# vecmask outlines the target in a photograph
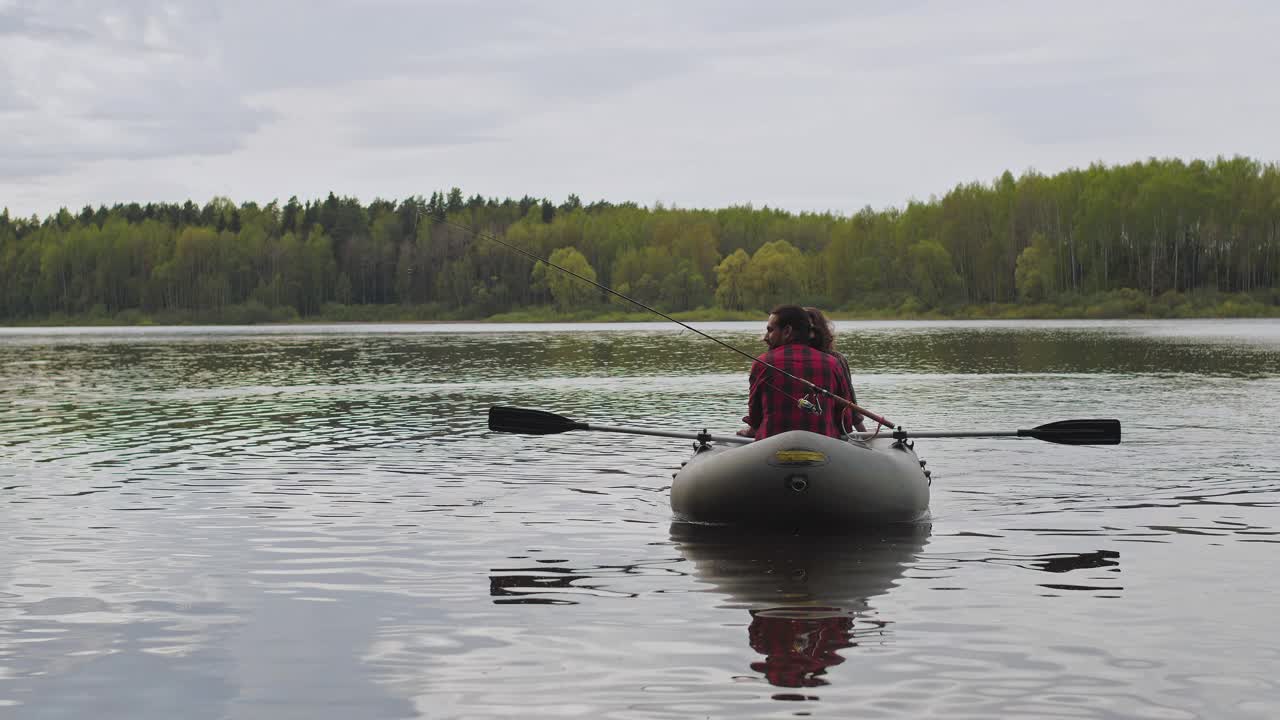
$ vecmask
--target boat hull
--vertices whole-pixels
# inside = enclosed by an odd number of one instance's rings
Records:
[[[883,437],[865,441],[837,439],[803,431],[791,431],[744,445],[711,445],[700,448],[674,476],[670,497],[673,513],[679,521],[714,524],[805,527],[818,525],[850,528],[921,521],[928,513],[930,479],[910,444]]]

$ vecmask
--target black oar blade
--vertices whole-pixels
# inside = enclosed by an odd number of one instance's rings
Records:
[[[546,411],[513,407],[491,406],[489,410],[488,425],[490,430],[500,432],[541,435],[556,434],[579,429],[585,429],[586,425]]]
[[[1030,430],[1019,430],[1018,435],[1034,438],[1053,443],[1071,445],[1112,445],[1119,444],[1121,440],[1121,423],[1115,419],[1077,419],[1060,421],[1042,425]]]

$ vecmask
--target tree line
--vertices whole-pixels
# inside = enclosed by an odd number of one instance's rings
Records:
[[[1043,303],[1116,290],[1151,298],[1197,292],[1252,293],[1272,306],[1280,304],[1280,167],[1241,157],[1211,161],[1166,159],[1064,171],[1054,175],[1005,173],[991,183],[965,183],[930,201],[846,215],[736,206],[719,209],[686,209],[603,202],[584,205],[576,195],[559,204],[527,196],[518,200],[463,196],[461,189],[369,204],[330,193],[324,200],[237,204],[223,197],[204,204],[132,203],[23,219],[0,213],[0,321],[21,321],[56,316],[122,317],[186,312],[205,317],[247,307],[306,318],[349,306],[411,306],[421,318],[480,318],[537,306],[568,312],[605,306],[607,295],[489,239],[494,237],[667,312],[704,308],[758,311],[782,302],[814,304],[835,310],[884,307],[947,308],[996,303]]]

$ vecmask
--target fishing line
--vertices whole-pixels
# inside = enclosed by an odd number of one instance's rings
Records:
[[[843,404],[889,428],[896,428],[895,424],[858,406],[847,399],[839,397],[830,391],[802,378],[787,372],[740,349],[693,327],[659,310],[535,254],[490,234],[445,218],[433,218],[437,222],[469,233],[477,238],[491,241],[516,252],[532,260],[556,269],[643,309],[655,314],[746,358],[771,369],[790,379],[796,380],[815,393],[828,396],[837,402]]]
[[[446,219],[438,222],[471,233],[481,239],[489,240],[519,253],[531,259],[556,269],[657,315],[718,344],[755,362],[756,357],[722,341],[644,303],[622,294],[610,288],[510,243],[500,239],[495,236]],[[804,382],[804,380],[779,370],[785,375]]]

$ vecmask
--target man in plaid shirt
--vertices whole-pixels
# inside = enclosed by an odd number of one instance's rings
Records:
[[[809,315],[802,307],[786,304],[771,311],[763,340],[770,348],[757,358],[750,372],[749,413],[742,419],[749,427],[738,431],[739,435],[761,439],[791,430],[804,430],[839,438],[851,421],[851,411],[831,398],[811,391],[807,386],[774,370],[775,368],[808,381],[842,398],[851,397],[848,378],[835,357],[810,346],[811,322]],[[817,408],[805,409],[806,401]]]

